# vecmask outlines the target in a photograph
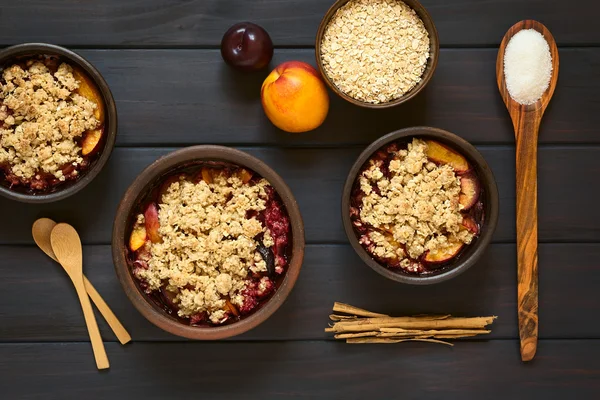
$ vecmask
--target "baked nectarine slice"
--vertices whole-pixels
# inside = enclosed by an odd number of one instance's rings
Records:
[[[460,180],[461,192],[459,196],[459,202],[463,207],[463,211],[468,210],[475,205],[479,197],[480,192],[479,179],[471,172],[461,176]]]
[[[428,140],[426,141],[427,147],[426,155],[432,162],[450,165],[458,175],[469,171],[470,167],[466,159],[458,153],[437,141]]]
[[[227,299],[226,300],[226,311],[227,311],[231,312],[234,316],[239,317],[239,312],[235,306]]]
[[[133,229],[130,237],[129,244],[130,249],[135,252],[139,249],[145,244],[147,237],[146,230],[144,226],[138,226]]]
[[[96,108],[94,111],[94,116],[99,122],[99,129],[89,130],[84,133],[82,144],[82,155],[90,155],[98,151],[103,133],[102,125],[104,124],[105,115],[104,102],[101,94],[95,83],[92,80],[85,72],[78,67],[73,67],[73,77],[79,82],[79,86],[75,92],[96,104]]]
[[[252,178],[253,177],[253,173],[246,169],[244,169],[242,168],[239,172],[239,176],[240,178],[244,184],[249,182]]]
[[[204,167],[201,169],[201,173],[202,179],[203,180],[208,184],[213,183],[213,174],[211,169],[209,168]]]
[[[432,264],[438,264],[450,261],[454,257],[459,253],[462,248],[463,248],[464,244],[460,242],[450,242],[445,246],[437,250],[433,251],[428,251],[423,258],[424,262]]]
[[[464,216],[462,221],[462,225],[468,230],[474,234],[478,234],[479,230],[479,228],[477,224],[474,219],[470,216]]]
[[[160,243],[162,240],[158,231],[160,226],[158,214],[158,209],[155,203],[150,203],[146,209],[144,214],[145,220],[145,229],[150,240],[154,243]]]
[[[73,77],[79,82],[79,86],[75,92],[80,95],[95,103],[97,107],[94,112],[94,115],[101,125],[104,123],[105,113],[103,98],[98,88],[91,78],[82,70],[78,67],[73,67]]]
[[[102,138],[102,129],[95,129],[93,130],[89,130],[85,132],[83,138],[81,146],[82,146],[82,155],[90,155],[97,152],[100,148],[99,144]]]

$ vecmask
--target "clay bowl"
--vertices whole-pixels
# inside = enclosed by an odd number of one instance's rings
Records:
[[[113,229],[112,245],[113,261],[118,278],[131,302],[144,317],[160,328],[175,335],[198,340],[217,340],[241,334],[257,326],[269,318],[284,302],[290,293],[298,277],[303,262],[305,241],[303,221],[296,201],[291,191],[280,176],[262,161],[244,152],[226,147],[209,145],[190,147],[173,152],[159,159],[149,166],[138,176],[125,193],[118,207]],[[256,172],[269,181],[279,195],[288,212],[292,229],[292,255],[279,287],[273,296],[256,311],[236,322],[222,326],[191,326],[170,315],[149,298],[139,287],[137,281],[133,276],[127,261],[128,250],[127,246],[132,224],[140,204],[149,192],[160,183],[165,176],[184,168],[190,167],[201,161],[221,161],[243,166]]]
[[[429,82],[433,75],[437,65],[439,50],[439,40],[437,30],[431,17],[422,4],[416,0],[403,0],[403,2],[414,10],[423,22],[430,39],[430,56],[420,82],[409,92],[403,96],[397,99],[388,102],[376,104],[368,103],[354,98],[341,91],[327,75],[323,67],[323,63],[321,55],[321,46],[322,40],[326,27],[337,10],[351,0],[337,0],[328,10],[322,20],[318,28],[315,45],[316,64],[327,86],[337,95],[347,101],[355,105],[366,108],[379,109],[393,107],[404,103],[415,97]]]
[[[490,242],[497,224],[499,208],[498,189],[492,172],[484,158],[471,144],[454,134],[440,129],[428,127],[412,127],[390,133],[380,138],[367,147],[360,155],[350,170],[343,190],[342,201],[342,218],[345,231],[350,242],[355,251],[366,264],[378,273],[389,279],[407,284],[422,285],[438,283],[454,277],[465,271],[479,260]],[[482,200],[484,211],[484,217],[479,236],[466,246],[456,258],[442,268],[434,272],[422,275],[408,274],[399,269],[391,270],[374,259],[363,247],[359,242],[351,221],[349,212],[352,188],[359,172],[367,161],[380,149],[392,142],[410,140],[414,137],[435,140],[453,149],[465,157],[480,180],[482,191]]]
[[[55,45],[40,43],[29,43],[12,46],[0,51],[0,71],[9,66],[17,60],[33,56],[44,55],[58,56],[69,64],[79,66],[92,80],[98,88],[104,101],[105,111],[105,128],[102,147],[89,166],[76,180],[66,182],[56,187],[53,191],[36,194],[20,189],[10,189],[4,180],[3,176],[0,176],[0,195],[18,201],[28,203],[49,203],[61,200],[73,195],[81,190],[95,178],[104,167],[111,155],[115,142],[117,131],[117,113],[115,101],[106,82],[98,70],[89,62],[78,54],[65,48]]]

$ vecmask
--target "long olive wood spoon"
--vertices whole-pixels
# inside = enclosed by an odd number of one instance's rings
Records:
[[[509,112],[514,126],[516,142],[516,216],[518,271],[518,313],[521,357],[523,361],[529,361],[535,356],[538,336],[538,260],[537,247],[538,243],[537,226],[537,149],[538,133],[542,117],[553,95],[557,82],[559,66],[558,50],[553,36],[543,24],[533,20],[524,20],[512,26],[505,35],[499,49],[496,66],[497,81],[500,93]],[[504,54],[506,46],[512,37],[522,29],[534,29],[543,35],[550,48],[553,69],[549,87],[538,101],[531,105],[522,105],[511,98],[506,85],[504,73]]]
[[[90,282],[84,275],[84,282],[85,288],[89,296],[109,325],[122,345],[131,341],[131,336],[124,327],[110,308]],[[40,249],[47,255],[55,261],[58,262],[53,250],[50,239],[52,229],[56,226],[56,222],[47,218],[40,218],[34,222],[32,229],[32,233],[34,240]]]
[[[82,248],[80,239],[78,234],[74,228],[68,224],[60,223],[55,226],[51,233],[51,240],[52,248],[58,260],[62,265],[71,279],[74,285],[82,307],[96,362],[97,368],[102,369],[109,368],[109,362],[88,295],[85,290],[82,267]]]

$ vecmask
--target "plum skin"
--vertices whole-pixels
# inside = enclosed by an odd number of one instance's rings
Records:
[[[221,55],[225,62],[232,67],[244,71],[255,71],[266,67],[271,61],[273,54],[273,43],[268,33],[261,26],[248,22],[242,22],[232,25],[225,33],[221,42]]]

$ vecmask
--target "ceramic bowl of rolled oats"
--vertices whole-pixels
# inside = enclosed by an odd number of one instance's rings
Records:
[[[263,322],[278,309],[293,288],[301,268],[304,252],[304,229],[299,209],[292,193],[281,177],[260,160],[244,152],[221,146],[196,146],[174,152],[158,160],[141,173],[126,192],[118,209],[113,232],[113,257],[117,274],[128,296],[138,310],[149,320],[164,330],[183,337],[205,340],[220,339],[243,333]]]
[[[34,203],[47,203],[63,199],[76,193],[93,180],[107,162],[113,149],[117,130],[117,113],[115,103],[109,88],[102,76],[86,59],[71,51],[55,45],[33,43],[9,47],[0,52],[0,195],[19,201]]]
[[[324,17],[318,29],[315,46],[317,65],[327,85],[342,98],[358,106],[370,108],[385,108],[395,106],[405,102],[416,96],[427,84],[432,77],[437,64],[439,49],[437,30],[428,12],[417,0],[338,0],[333,4]]]
[[[452,278],[471,267],[483,254],[491,239],[497,223],[499,206],[498,191],[493,174],[482,155],[468,142],[450,132],[428,127],[413,127],[393,132],[372,143],[359,157],[351,169],[344,188],[342,200],[342,218],[348,239],[359,256],[375,271],[392,280],[412,284],[432,284]]]

